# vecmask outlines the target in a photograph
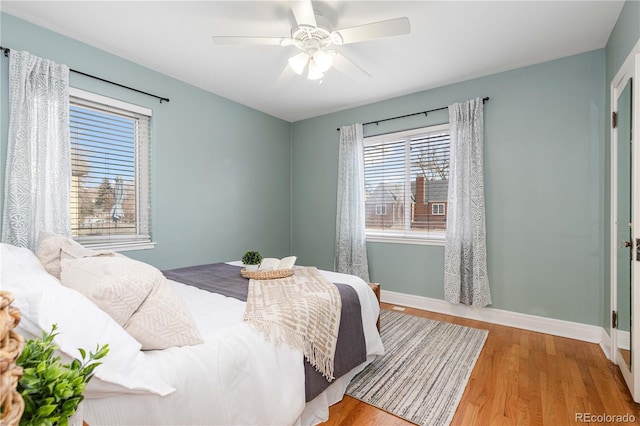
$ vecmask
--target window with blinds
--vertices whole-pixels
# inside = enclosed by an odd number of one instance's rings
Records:
[[[150,126],[151,110],[141,107],[79,90],[73,89],[70,93],[70,133],[72,156],[72,184],[70,204],[72,232],[75,239],[85,246],[116,249],[143,248],[151,244],[149,163],[150,151]]]
[[[368,239],[432,240],[444,240],[446,228],[446,217],[448,197],[449,162],[450,145],[449,136],[449,126],[446,124],[407,131],[365,138],[364,158],[365,164],[365,214],[367,235]]]

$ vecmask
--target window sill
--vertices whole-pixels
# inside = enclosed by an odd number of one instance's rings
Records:
[[[365,237],[367,242],[383,243],[400,244],[421,245],[436,246],[444,246],[445,242],[444,238],[424,237],[413,237],[401,235],[375,235],[369,234]]]
[[[80,241],[80,242],[84,247],[95,250],[112,250],[116,252],[132,251],[137,250],[144,250],[153,249],[157,242],[141,242],[119,243],[96,243],[92,244],[88,243],[84,243]]]

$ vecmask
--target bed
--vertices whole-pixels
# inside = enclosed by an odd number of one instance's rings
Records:
[[[18,331],[27,338],[38,336],[55,322],[61,332],[56,341],[64,357],[77,356],[77,347],[92,348],[99,344],[108,343],[111,349],[85,393],[86,398],[82,405],[83,417],[91,425],[189,425],[232,424],[255,425],[316,424],[328,419],[328,407],[342,399],[349,381],[370,362],[385,351],[376,328],[379,311],[378,301],[366,282],[356,277],[327,271],[319,271],[329,282],[347,285],[358,295],[367,359],[334,380],[318,395],[307,401],[305,387],[305,369],[303,353],[282,344],[276,346],[243,322],[246,302],[168,279],[168,285],[186,307],[204,343],[158,350],[141,350],[141,344],[86,297],[71,288],[65,286],[45,269],[39,259],[30,250],[2,244],[0,256],[2,261],[2,288],[11,291],[16,298],[15,304],[24,315]],[[238,262],[228,264],[237,267]]]

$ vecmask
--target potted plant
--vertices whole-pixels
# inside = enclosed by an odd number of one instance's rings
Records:
[[[105,357],[109,351],[108,344],[96,348],[96,352],[90,352],[88,356],[84,349],[78,348],[82,359],[75,359],[69,364],[63,363],[60,356],[54,356],[57,346],[54,342],[57,327],[55,323],[49,333],[44,332],[41,339],[26,340],[23,350],[15,363],[23,368],[23,374],[18,383],[18,392],[22,395],[25,405],[24,411],[20,422],[20,426],[43,425],[51,425],[68,426],[80,403],[84,398],[83,393],[88,383],[93,376],[93,372],[101,363],[96,361]],[[78,424],[82,424],[81,418]]]
[[[257,271],[259,264],[263,261],[263,256],[257,251],[246,251],[241,259],[245,266],[247,271]]]

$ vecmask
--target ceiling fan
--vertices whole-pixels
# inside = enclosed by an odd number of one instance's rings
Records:
[[[292,70],[300,75],[307,69],[307,78],[311,80],[318,80],[334,65],[337,69],[340,62],[353,64],[355,68],[368,75],[370,75],[332,47],[410,33],[410,24],[408,18],[404,17],[371,23],[333,31],[330,24],[323,16],[316,15],[311,0],[291,1],[291,7],[297,26],[292,28],[290,37],[231,36],[212,36],[213,42],[217,44],[236,45],[245,44],[256,45],[295,46],[300,52],[290,57],[288,63]]]

